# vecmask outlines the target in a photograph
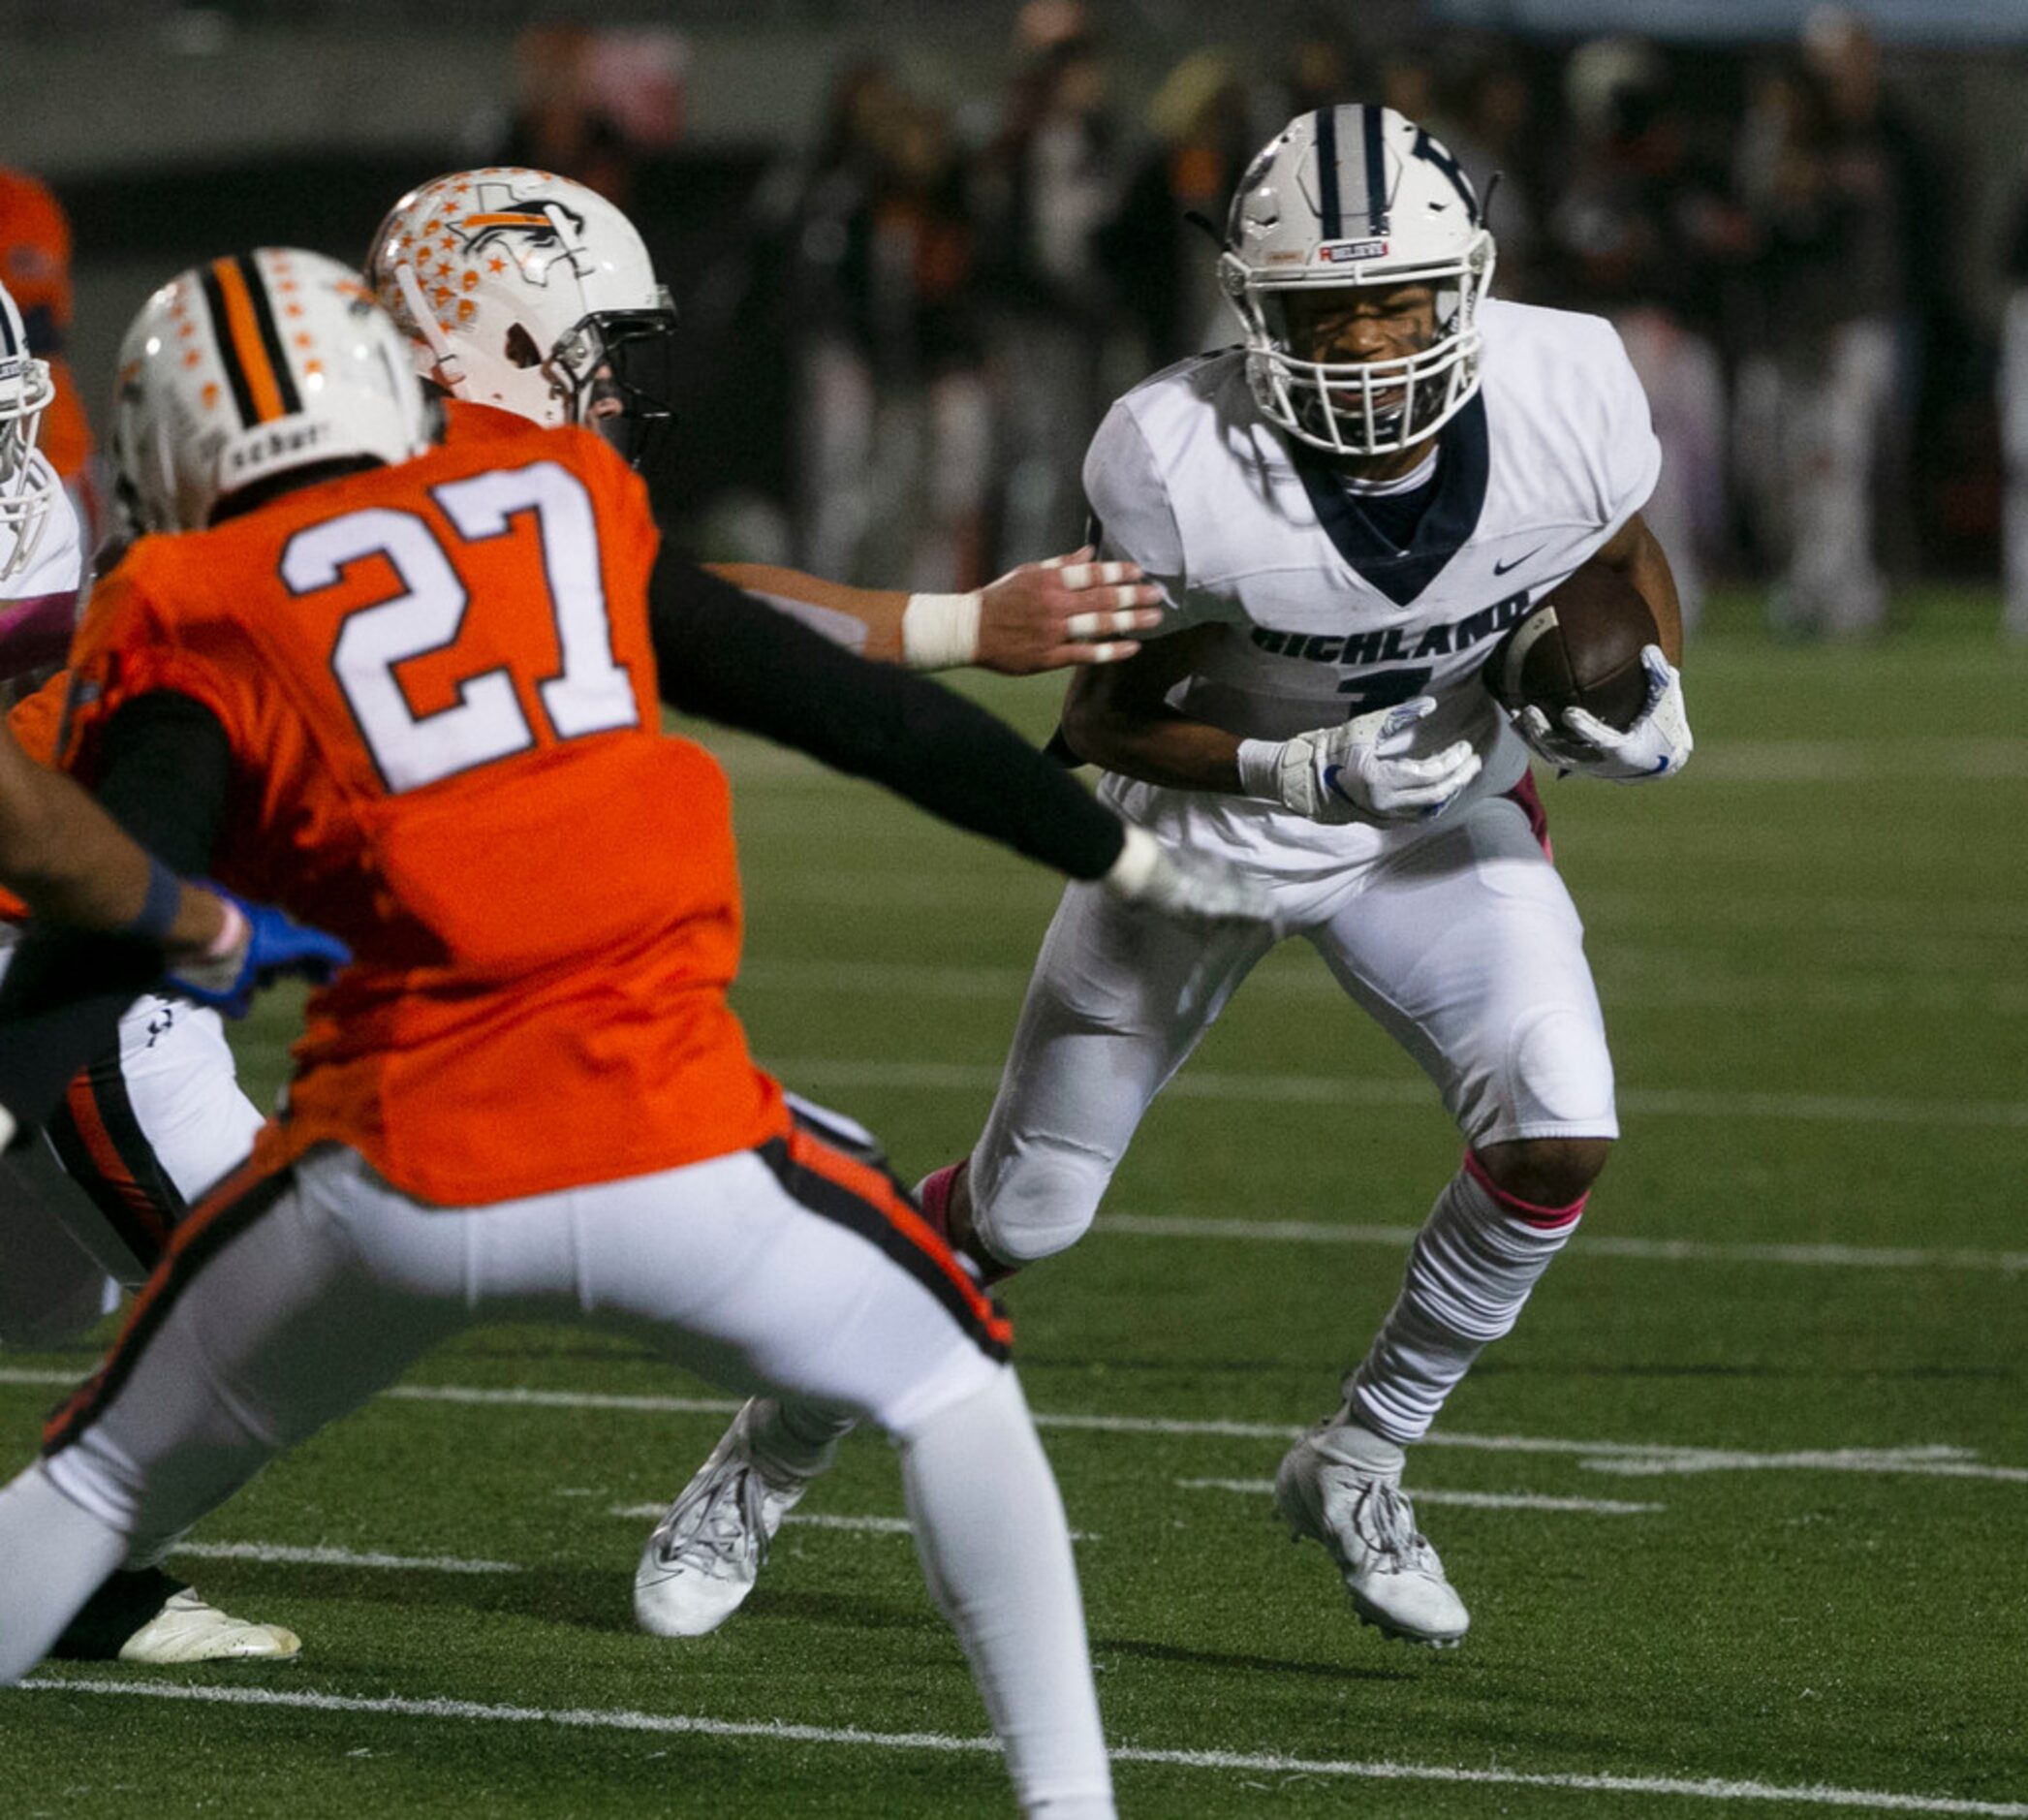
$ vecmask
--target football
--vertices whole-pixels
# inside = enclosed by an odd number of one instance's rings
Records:
[[[1640,658],[1644,646],[1658,642],[1658,629],[1646,601],[1624,576],[1599,564],[1581,567],[1539,600],[1497,644],[1482,674],[1490,692],[1511,713],[1530,705],[1541,708],[1554,730],[1563,730],[1562,710],[1580,706],[1620,732],[1632,727],[1645,706],[1650,685]]]

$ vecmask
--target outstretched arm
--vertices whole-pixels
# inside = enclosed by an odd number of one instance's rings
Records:
[[[1272,912],[1264,891],[1215,857],[1167,850],[1145,831],[1123,823],[1056,765],[985,711],[908,673],[858,659],[721,581],[664,553],[650,582],[650,621],[662,696],[669,704],[799,748],[837,769],[879,782],[944,819],[1079,879],[1097,881],[1122,901],[1199,921],[1265,921]]]
[[[933,813],[1081,879],[1101,878],[1122,852],[1121,823],[1071,777],[984,710],[904,670],[857,658],[787,615],[768,610],[733,585],[664,552],[650,582],[650,622],[663,699],[671,706],[800,748],[834,769],[882,783]]]
[[[1139,646],[1130,635],[1151,630],[1163,620],[1161,589],[1140,580],[1140,570],[1131,563],[1095,561],[1089,548],[1043,562],[1023,564],[985,587],[957,596],[855,588],[785,568],[747,564],[708,565],[708,572],[799,617],[822,633],[878,662],[930,672],[971,665],[1008,675],[1029,675],[1073,665],[1114,663],[1133,655]]]
[[[75,781],[36,764],[0,726],[0,882],[19,895],[39,917],[82,929],[110,934],[147,934],[174,955],[201,954],[225,933],[229,913],[223,901],[207,891],[181,883],[130,836]]]

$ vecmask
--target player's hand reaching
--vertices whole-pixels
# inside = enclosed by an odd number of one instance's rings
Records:
[[[344,944],[324,931],[298,924],[272,906],[249,904],[218,887],[207,885],[205,889],[224,902],[228,914],[222,934],[205,953],[176,961],[168,979],[176,991],[234,1018],[247,1016],[256,992],[283,976],[299,976],[318,984],[328,983],[353,957]]]
[[[1435,709],[1435,699],[1425,696],[1279,742],[1242,740],[1239,753],[1240,777],[1247,794],[1274,801],[1310,819],[1330,824],[1357,822],[1383,824],[1428,820],[1443,813],[1480,772],[1482,761],[1469,741],[1459,740],[1432,755],[1415,758],[1388,755],[1386,748]]]
[[[1273,906],[1265,887],[1216,855],[1167,846],[1143,829],[1130,824],[1125,827],[1125,841],[1117,862],[1100,882],[1114,897],[1188,922],[1203,924],[1246,924],[1273,922]]]
[[[1162,589],[1141,580],[1141,569],[1128,561],[1097,561],[1088,546],[1067,555],[1019,566],[983,588],[963,596],[913,595],[903,624],[904,648],[911,669],[934,670],[968,664],[1012,675],[1029,675],[1077,664],[1121,662],[1140,648],[1134,635],[1150,631],[1163,621]]]
[[[1555,761],[1569,769],[1621,783],[1640,783],[1674,774],[1686,765],[1694,750],[1679,673],[1658,645],[1649,644],[1641,652],[1649,679],[1649,694],[1643,712],[1626,732],[1620,732],[1580,707],[1565,708],[1563,718],[1569,734],[1554,741]],[[1525,739],[1540,752],[1538,738],[1548,736],[1547,724],[1538,708],[1527,709],[1542,725],[1522,732]]]

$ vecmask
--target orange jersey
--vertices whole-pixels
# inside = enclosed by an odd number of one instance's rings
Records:
[[[7,731],[14,735],[15,743],[39,765],[55,765],[57,737],[63,729],[63,703],[71,685],[70,673],[61,670],[32,695],[24,695],[7,713]],[[10,891],[0,891],[0,923],[27,923],[29,907]]]
[[[324,1140],[355,1146],[396,1187],[437,1205],[482,1204],[675,1167],[751,1146],[789,1129],[779,1087],[754,1067],[724,993],[737,963],[740,919],[727,782],[700,746],[662,736],[645,593],[657,545],[643,486],[596,436],[492,415],[487,430],[408,463],[306,487],[205,532],[143,539],[98,589],[75,647],[69,762],[89,777],[96,740],[118,705],[152,690],[180,691],[211,708],[229,737],[234,783],[216,871],[225,883],[341,935],[357,960],[311,1002],[285,1115],[263,1135],[256,1159],[272,1166]]]

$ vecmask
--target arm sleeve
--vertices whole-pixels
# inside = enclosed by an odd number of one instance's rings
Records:
[[[1119,821],[1076,782],[1000,721],[937,685],[897,668],[867,663],[689,563],[664,554],[650,582],[650,623],[663,699],[672,706],[791,745],[842,771],[875,780],[948,822],[998,842],[1078,880],[1102,877],[1117,860],[1124,837]]]
[[[42,1123],[60,1100],[71,1077],[114,1040],[120,1015],[162,972],[162,955],[152,944],[119,937],[92,936],[31,925],[0,989],[0,1103],[24,1123]],[[232,763],[226,733],[210,710],[187,697],[156,691],[123,705],[104,730],[99,799],[128,832],[176,872],[191,876],[207,870],[224,813]]]

